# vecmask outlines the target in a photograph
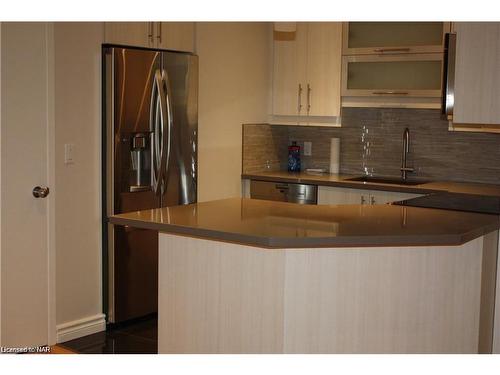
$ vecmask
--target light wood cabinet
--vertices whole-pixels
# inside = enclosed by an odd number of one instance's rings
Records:
[[[306,80],[306,69],[307,61],[306,57],[307,31],[307,24],[303,23],[297,23],[295,32],[278,32],[274,31],[273,36],[274,40],[273,45],[273,114],[281,116],[297,116],[304,115],[305,111],[304,104],[304,84]]]
[[[159,29],[156,34],[160,36],[158,47],[160,48],[173,50],[177,51],[194,52],[195,28],[195,24],[192,22],[157,22]]]
[[[336,117],[340,116],[341,46],[341,23],[329,22],[312,22],[310,23],[297,23],[295,30],[286,32],[274,31],[273,72],[273,97],[272,114],[279,116],[322,116]]]
[[[144,47],[149,48],[157,48],[173,50],[177,51],[194,52],[194,39],[195,25],[191,22],[105,22],[105,42],[115,44]]]
[[[313,22],[308,24],[307,37],[307,67],[306,76],[309,93],[307,101],[308,107],[308,115],[313,116],[340,116],[340,110],[341,54],[341,39],[342,31],[340,23],[319,23]]]
[[[486,22],[477,23],[467,22],[461,22],[453,24],[453,30],[456,34],[456,46],[455,69],[454,80],[454,105],[452,119],[454,127],[470,124],[472,130],[481,130],[481,125],[496,125],[500,125],[500,37],[500,23]]]
[[[360,204],[364,205],[385,204],[417,197],[422,195],[418,194],[397,192],[393,191],[371,190],[338,187],[324,186],[318,186],[318,204],[327,204],[331,205],[346,204]]]
[[[370,191],[363,189],[357,189],[337,187],[323,186],[318,186],[318,204],[338,205],[345,204],[369,204],[370,200]]]
[[[153,22],[105,22],[105,43],[144,47],[155,47],[154,43],[155,41],[153,35]]]
[[[369,204],[385,204],[415,198],[423,195],[422,194],[406,193],[391,191],[371,190],[370,195]]]

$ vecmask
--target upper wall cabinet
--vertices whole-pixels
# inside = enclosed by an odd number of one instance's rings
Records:
[[[479,130],[488,131],[488,125],[493,125],[494,131],[500,131],[500,75],[500,23],[486,22],[477,23],[462,22],[453,24],[453,32],[450,36],[450,43],[448,51],[447,89],[445,99],[445,107],[449,119],[453,121],[452,127],[457,130]]]
[[[105,22],[105,42],[108,43],[144,47],[155,47],[154,30],[153,32],[154,22]]]
[[[272,114],[278,116],[336,117],[340,116],[341,51],[342,39],[342,28],[341,23],[327,22],[312,22],[310,23],[275,23],[273,33],[273,73]]]
[[[444,56],[444,37],[449,30],[451,24],[443,22],[352,22],[343,24],[342,102],[343,107],[389,107],[412,108],[441,108],[443,60]]]
[[[343,24],[343,55],[375,54],[427,53],[443,52],[444,40],[444,34],[450,30],[450,24],[445,22],[351,22]]]
[[[345,56],[343,63],[344,85],[341,92],[345,96],[363,96],[386,97],[392,96],[411,97],[435,97],[440,98],[442,94],[441,88],[442,82],[442,54],[432,54],[400,55],[387,56],[383,55],[375,55]]]
[[[159,48],[168,49],[177,51],[194,52],[195,48],[194,46],[195,42],[195,24],[192,22],[156,22],[157,26],[157,34],[159,38],[157,37]]]
[[[194,52],[194,23],[190,22],[107,22],[105,25],[105,39],[106,43],[118,44],[151,48],[157,48],[174,50],[179,51]]]

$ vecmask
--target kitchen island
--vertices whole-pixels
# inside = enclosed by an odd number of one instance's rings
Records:
[[[109,219],[115,224],[159,230],[159,353],[486,353],[492,351],[499,216],[422,208],[381,205],[303,206],[289,203],[233,198],[222,200],[115,215]]]

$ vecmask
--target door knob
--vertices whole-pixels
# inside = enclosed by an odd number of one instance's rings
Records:
[[[37,198],[44,198],[48,196],[50,191],[48,187],[44,187],[36,186],[33,190],[32,192],[34,197]]]

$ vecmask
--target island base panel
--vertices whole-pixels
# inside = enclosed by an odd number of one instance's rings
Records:
[[[482,294],[482,282],[493,279],[482,274],[488,270],[482,250],[495,244],[490,235],[478,238],[461,246],[291,249],[267,249],[169,234],[159,233],[159,353],[468,353],[487,352],[491,350],[491,337],[479,331],[491,331],[491,310],[494,288]]]

